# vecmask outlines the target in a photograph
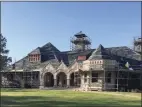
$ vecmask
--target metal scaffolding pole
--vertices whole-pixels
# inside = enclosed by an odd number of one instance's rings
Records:
[[[31,89],[32,87],[32,70],[31,72]]]
[[[106,75],[105,67],[104,70],[104,91],[106,87],[105,85],[106,79],[105,77]]]
[[[128,70],[128,74],[127,77],[128,75],[127,80],[127,90],[128,92],[129,84],[129,72]]]
[[[119,64],[118,64],[117,77],[117,92],[119,89]]]

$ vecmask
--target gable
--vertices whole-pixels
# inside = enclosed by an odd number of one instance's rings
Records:
[[[48,43],[41,47],[41,51],[42,53],[49,52],[60,52],[56,47],[49,42],[50,43]]]
[[[57,70],[49,63],[44,69],[44,71],[48,71],[53,72]]]
[[[64,63],[62,60],[61,63],[57,70],[62,69],[63,70],[67,70],[68,68]]]
[[[78,70],[78,63],[76,61],[70,68],[70,70],[74,70],[74,71]]]
[[[100,44],[97,49],[93,52],[92,53],[90,57],[89,56],[89,60],[98,59],[110,59],[111,58],[103,46]]]

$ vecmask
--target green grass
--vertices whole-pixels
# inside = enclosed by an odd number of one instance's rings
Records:
[[[48,90],[30,89],[1,89],[1,107],[140,107],[141,103],[140,104],[141,97],[140,93],[125,93],[107,92],[81,92],[62,90]]]

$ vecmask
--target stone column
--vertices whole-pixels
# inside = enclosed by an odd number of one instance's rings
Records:
[[[90,76],[91,75],[87,74],[87,83],[88,87],[90,83]]]
[[[67,87],[70,87],[70,79],[67,79]]]
[[[90,73],[87,73],[87,78],[86,76],[87,80],[87,81],[85,85],[85,90],[88,91],[90,84]]]
[[[40,74],[40,87],[38,88],[43,89],[44,87],[44,74]]]
[[[84,83],[84,74],[81,74],[81,86],[83,89]]]
[[[57,87],[57,79],[54,79],[54,87]]]

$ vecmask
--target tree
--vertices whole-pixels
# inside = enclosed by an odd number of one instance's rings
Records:
[[[4,70],[12,60],[11,57],[8,57],[9,50],[7,49],[6,48],[7,39],[4,37],[2,36],[4,35],[0,34],[0,71]]]

